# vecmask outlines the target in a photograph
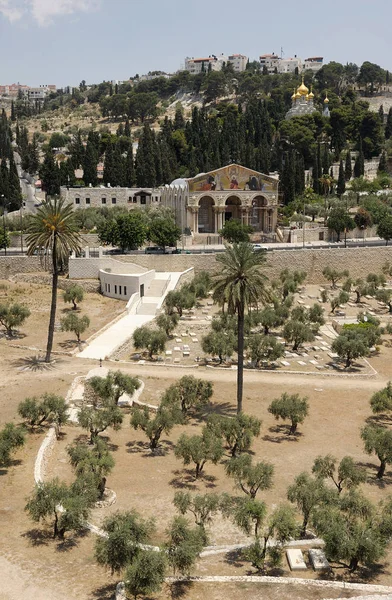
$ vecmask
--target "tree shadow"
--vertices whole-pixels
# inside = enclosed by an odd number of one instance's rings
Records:
[[[82,345],[85,342],[81,341],[80,344],[77,340],[73,339],[72,340],[70,339],[71,340],[67,340],[60,342],[59,341],[59,346],[65,350],[72,350]]]
[[[22,460],[18,459],[11,459],[7,466],[2,466],[4,467],[0,468],[0,476],[6,475],[9,469],[10,468],[18,466],[22,464]]]
[[[197,481],[199,481],[195,479],[195,471],[190,469],[186,469],[182,470],[177,470],[173,471],[174,478],[170,480],[169,484],[176,488],[182,489],[197,490]]]
[[[174,447],[174,443],[169,440],[164,440],[160,441],[158,447],[153,450],[151,449],[148,441],[139,441],[133,440],[126,443],[127,451],[129,453],[143,452],[143,458],[148,458],[160,456],[164,456]]]
[[[27,336],[27,334],[17,331],[15,331],[11,334],[13,335],[7,335],[5,332],[1,337],[7,340],[8,341],[20,340],[26,338]]]
[[[53,532],[48,530],[49,529],[43,530],[37,528],[33,528],[20,535],[29,540],[30,544],[35,547],[38,546],[48,545],[49,542],[53,541]]]
[[[173,582],[169,585],[170,592],[170,596],[172,600],[177,600],[186,596],[191,589],[193,585],[193,581],[181,580],[183,581],[179,581]]]
[[[36,355],[34,356],[27,357],[16,359],[18,360],[13,361],[13,365],[19,370],[24,371],[31,371],[36,372],[41,371],[41,372],[51,370],[55,368],[55,362],[46,363],[43,356]]]
[[[247,561],[244,559],[243,554],[243,549],[238,549],[227,552],[224,557],[224,561],[228,564],[233,567],[240,568],[244,566]]]
[[[296,431],[294,434],[290,434],[290,425],[286,424],[276,425],[277,426],[270,427],[268,431],[275,435],[265,434],[262,439],[265,441],[270,441],[274,443],[291,442],[298,442],[303,435],[300,431]]]
[[[68,552],[70,550],[78,546],[81,539],[89,535],[89,530],[85,529],[81,529],[76,532],[72,532],[72,534],[68,533],[70,536],[62,540],[58,540],[57,546],[56,547],[56,551],[60,553]]]
[[[93,591],[91,596],[90,597],[91,599],[106,600],[112,600],[115,596],[116,587],[116,583],[112,583],[114,584],[107,584],[99,587],[94,590]]]
[[[229,402],[213,402],[210,406],[205,408],[205,413],[207,416],[211,414],[218,414],[221,416],[233,416],[238,413],[235,405]]]
[[[392,416],[382,413],[383,414],[371,415],[364,421],[368,424],[371,425],[376,425],[380,426],[387,427],[391,424],[392,420]]]

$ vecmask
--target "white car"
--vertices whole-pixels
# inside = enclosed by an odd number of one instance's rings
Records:
[[[256,243],[254,244],[253,245],[253,250],[256,251],[262,250],[267,251],[268,249],[268,248],[260,244]]]

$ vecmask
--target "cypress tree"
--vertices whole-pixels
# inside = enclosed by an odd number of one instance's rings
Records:
[[[90,185],[94,188],[97,184],[97,173],[98,157],[95,145],[90,138],[87,143],[86,150],[84,158],[83,167],[83,179],[86,186]]]
[[[345,181],[349,181],[351,179],[352,175],[352,169],[351,154],[349,150],[348,150],[346,154],[345,163]]]
[[[136,177],[137,185],[141,187],[155,187],[156,183],[156,174],[155,157],[156,153],[153,135],[149,125],[145,122],[139,142],[138,149],[136,155]]]
[[[392,135],[392,105],[388,113],[385,131],[385,137],[386,139],[390,139]]]
[[[304,159],[302,155],[296,155],[295,158],[295,195],[300,195],[304,193],[305,187],[305,170]]]
[[[378,173],[388,173],[388,169],[387,158],[385,151],[383,151],[380,158],[378,169]]]
[[[13,155],[11,155],[9,162],[9,196],[10,206],[11,210],[15,210],[19,209],[22,203],[22,194],[20,184],[20,180],[19,176]]]
[[[53,154],[51,149],[49,149],[46,154],[43,163],[40,168],[39,175],[42,182],[42,188],[48,196],[54,196],[59,195],[60,191],[60,173],[57,164],[54,160]]]
[[[382,126],[384,123],[384,111],[383,104],[381,104],[378,112],[381,124]]]
[[[125,186],[125,180],[124,163],[120,144],[121,143],[117,142],[114,147],[113,156],[112,179],[111,186]]]
[[[13,100],[12,99],[11,108],[11,121],[14,122],[16,121],[15,109],[15,105]]]
[[[129,118],[127,117],[124,128],[124,136],[131,138],[131,130],[130,125]]]
[[[83,165],[84,159],[84,155],[85,151],[81,135],[81,131],[79,129],[77,133],[74,137],[69,146],[69,150],[71,159],[75,169],[79,169]]]
[[[362,139],[360,136],[359,145],[359,150],[358,155],[355,161],[354,168],[354,177],[357,178],[364,175],[364,156],[362,146]]]
[[[323,150],[322,165],[322,174],[329,174],[330,162],[329,150],[327,144],[324,144]]]
[[[341,197],[344,193],[346,188],[345,183],[345,173],[343,165],[343,161],[342,159],[340,160],[337,187],[336,191],[338,196]]]
[[[114,152],[113,145],[111,139],[109,139],[107,145],[105,155],[104,167],[103,176],[103,182],[107,185],[109,184],[113,186],[115,185],[114,181],[115,179],[114,156]]]
[[[6,160],[4,157],[1,161],[0,174],[0,195],[4,195],[4,196],[7,200],[9,196],[9,174],[7,166]]]
[[[283,165],[282,178],[282,183],[284,200],[284,204],[288,204],[295,199],[295,185],[296,181],[295,172],[295,160],[293,151],[286,152],[285,161]]]
[[[133,187],[135,183],[135,170],[134,166],[133,149],[131,144],[124,160],[124,167],[125,187]]]
[[[317,150],[314,154],[313,160],[312,177],[312,187],[315,194],[320,194],[320,184],[319,179],[321,175],[320,171],[319,170],[318,151]]]

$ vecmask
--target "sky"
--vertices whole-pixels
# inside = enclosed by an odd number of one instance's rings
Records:
[[[242,3],[231,0],[81,0],[0,0],[0,85],[18,82],[29,85],[55,84],[59,87],[78,85],[83,79],[89,84],[107,80],[125,80],[132,76],[154,70],[173,72],[180,68],[186,56],[194,57],[203,55],[240,53],[257,60],[260,54],[273,52],[280,54],[282,48],[285,57],[323,56],[325,61],[354,62],[360,65],[366,60],[376,63],[392,72],[392,37],[389,32],[392,19],[392,0],[281,0],[275,3],[270,0],[246,0]]]

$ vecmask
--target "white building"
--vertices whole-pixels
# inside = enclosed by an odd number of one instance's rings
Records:
[[[161,190],[157,188],[136,188],[108,187],[103,186],[99,187],[68,187],[61,187],[60,193],[62,198],[73,205],[75,209],[87,208],[91,207],[100,208],[105,207],[110,208],[116,206],[126,207],[129,210],[140,207],[144,208],[153,205],[158,205],[161,201]]]
[[[273,53],[273,54],[260,55],[260,66],[262,71],[265,67],[269,74],[280,73],[289,73],[293,74],[297,72],[302,73],[303,71],[310,70],[315,74],[323,65],[323,57],[310,57],[304,60],[296,56],[289,58],[282,58]]]
[[[302,60],[296,56],[291,58],[280,59],[278,67],[278,73],[290,73],[292,74],[297,73],[301,73],[303,68],[302,64]]]
[[[306,72],[306,70],[310,70],[315,73],[321,69],[323,65],[323,57],[309,57],[304,60],[304,65],[303,67]]]
[[[233,65],[233,68],[235,72],[242,72],[246,70],[247,63],[248,61],[248,57],[244,55],[238,54],[228,55],[228,62]]]
[[[193,75],[200,73],[200,72],[217,71],[221,70],[224,64],[228,63],[228,57],[222,54],[218,57],[214,55],[204,58],[185,58],[185,70],[189,71]]]
[[[267,69],[269,74],[272,74],[279,71],[278,69],[280,60],[281,60],[279,56],[274,54],[265,54],[260,56],[259,58],[261,69],[262,70]]]
[[[43,101],[50,94],[51,90],[46,86],[41,86],[39,87],[33,87],[28,90],[28,97],[30,101]]]

